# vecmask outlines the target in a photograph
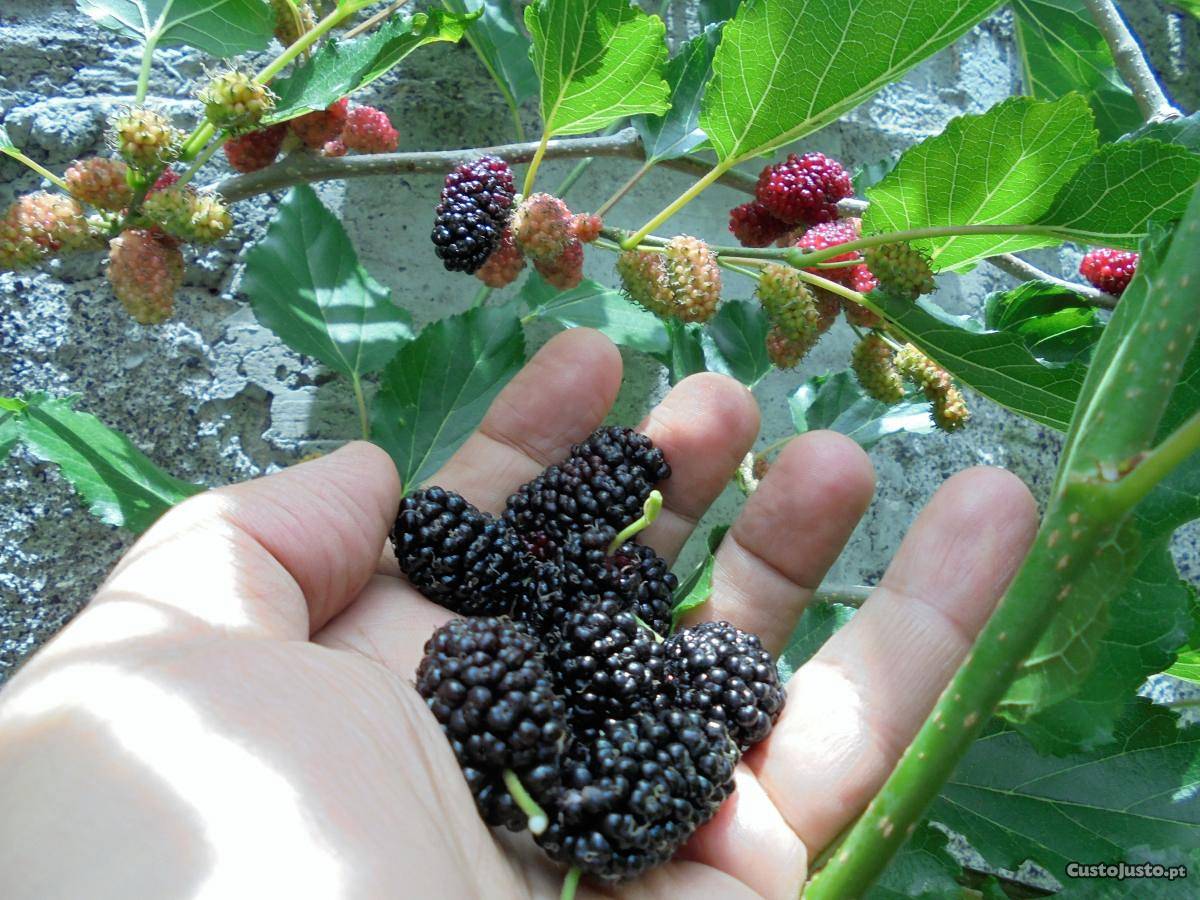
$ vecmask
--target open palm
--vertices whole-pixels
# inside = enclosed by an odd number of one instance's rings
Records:
[[[0,698],[0,895],[7,897],[553,897],[563,876],[524,836],[493,833],[480,821],[449,747],[411,682],[427,636],[451,614],[418,595],[401,578],[385,541],[402,490],[387,455],[364,443],[264,479],[207,493],[172,510],[130,550],[83,613],[20,672]],[[965,653],[1025,553],[1037,523],[1032,499],[1017,479],[997,469],[975,469],[950,478],[919,517],[863,610],[788,683],[788,705],[771,738],[747,754],[738,770],[736,792],[672,863],[617,891],[623,896],[796,896],[811,859],[853,819],[882,782]],[[820,431],[799,437],[786,447],[718,550],[712,600],[697,612],[756,633],[777,654],[867,505],[874,487],[870,462],[855,443]],[[551,340],[495,400],[483,424],[433,480],[489,510],[602,422],[621,384],[621,356],[602,335],[577,329]],[[679,384],[642,425],[672,464],[663,514],[641,539],[672,560],[758,434],[758,410],[745,388],[719,375],[697,375]]]

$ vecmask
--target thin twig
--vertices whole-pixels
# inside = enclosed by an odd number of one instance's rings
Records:
[[[537,151],[538,142],[523,142],[490,147],[402,153],[360,155],[338,158],[327,158],[299,152],[290,155],[283,160],[259,171],[226,179],[209,187],[223,196],[229,203],[303,183],[403,173],[444,173],[458,163],[485,154],[497,155],[512,164],[530,162]],[[546,159],[569,159],[601,156],[645,160],[642,145],[636,130],[628,128],[611,135],[549,141],[545,154]],[[661,166],[693,174],[709,171],[711,167],[702,161],[685,157],[661,162]],[[747,175],[729,171],[719,179],[720,183],[739,190],[746,190]]]
[[[352,39],[369,30],[381,22],[389,17],[408,2],[410,0],[397,0],[393,4],[370,17],[346,32],[342,39],[348,40]]]
[[[1137,40],[1124,21],[1113,0],[1083,0],[1094,22],[1108,44],[1116,67],[1121,77],[1130,88],[1142,114],[1148,122],[1164,121],[1180,117],[1181,113],[1167,98],[1142,52]]]

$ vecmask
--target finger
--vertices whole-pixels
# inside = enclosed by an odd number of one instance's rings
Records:
[[[672,470],[671,477],[659,486],[664,498],[663,510],[656,522],[638,538],[669,561],[673,560],[704,513],[729,482],[757,436],[760,419],[757,404],[749,390],[731,377],[703,372],[679,382],[639,427],[661,449]]]
[[[807,849],[784,820],[752,773],[740,764],[735,773],[736,790],[721,806],[713,820],[702,826],[677,855],[677,859],[695,860],[714,867],[736,878],[763,898],[793,898],[799,896],[807,871]]]
[[[150,609],[162,620],[162,628],[218,629],[224,633],[304,640],[353,600],[372,575],[400,497],[399,479],[389,455],[372,445],[358,441],[330,455],[257,480],[207,492],[168,512],[121,560],[79,622],[73,639],[82,639],[86,630],[102,631],[116,611],[135,616],[137,608]]]
[[[600,425],[615,400],[622,378],[621,356],[613,344],[597,331],[576,327],[553,337],[495,398],[479,427],[429,482],[457,492],[482,509],[495,513],[502,510],[508,496],[518,487],[567,455],[569,448]]]
[[[708,603],[698,608],[689,621],[723,619],[759,636],[770,653],[780,653],[806,604],[841,551],[871,499],[874,482],[871,461],[855,442],[835,432],[821,431],[801,435],[787,444],[717,549],[713,577],[713,594]]]
[[[958,474],[942,486],[910,530],[880,585],[860,611],[788,683],[788,705],[769,741],[748,759],[770,795],[813,855],[826,845],[866,806],[919,728],[1019,566],[1037,530],[1036,508],[1027,488],[1014,476],[1001,470],[980,468]]]

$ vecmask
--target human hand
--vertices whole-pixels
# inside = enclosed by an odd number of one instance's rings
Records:
[[[385,540],[402,492],[390,459],[370,444],[353,444],[336,453],[260,480],[207,492],[170,511],[125,555],[86,609],[23,668],[0,697],[0,891],[5,898],[314,897],[556,897],[562,875],[527,838],[491,832],[480,820],[448,744],[411,683],[424,641],[450,615],[404,583]],[[631,897],[797,896],[810,860],[861,812],[933,705],[1025,554],[1037,526],[1034,503],[1018,479],[998,469],[973,469],[950,478],[918,517],[879,586],[861,610],[788,684],[788,704],[771,737],[743,757],[733,795],[673,862],[618,890]],[[718,550],[712,600],[697,612],[756,633],[777,654],[870,500],[874,482],[868,457],[851,441],[831,432],[799,436],[785,448]],[[597,333],[574,329],[551,340],[499,396],[479,429],[432,480],[496,513],[507,495],[597,426],[612,405],[621,381],[620,355]],[[759,414],[746,388],[718,375],[697,375],[679,384],[640,427],[662,448],[673,468],[661,517],[640,538],[671,560],[755,440]]]

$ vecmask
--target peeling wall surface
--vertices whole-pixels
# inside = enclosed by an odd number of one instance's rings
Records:
[[[294,463],[308,452],[330,450],[358,432],[351,391],[328,371],[289,350],[254,319],[239,288],[244,251],[261,235],[270,217],[271,197],[237,204],[235,233],[213,249],[191,255],[175,318],[161,327],[140,327],[118,306],[102,276],[103,254],[74,257],[42,271],[0,274],[0,394],[34,391],[82,395],[77,405],[128,436],[157,463],[180,478],[216,485],[251,478]],[[139,61],[138,50],[82,17],[71,0],[5,0],[0,6],[0,116],[15,143],[52,170],[102,149],[105,119],[133,93]],[[18,449],[0,471],[0,681],[79,609],[133,538],[92,518],[54,467],[37,463]],[[964,434],[889,437],[870,452],[879,477],[875,501],[828,580],[838,584],[876,582],[919,508],[949,475],[977,464],[1007,466],[1044,497],[1054,468],[1058,438],[973,395],[974,419]],[[803,145],[856,165],[877,162],[940,130],[956,115],[982,112],[1022,87],[1010,16],[1001,12]],[[418,326],[467,308],[478,282],[441,269],[427,237],[441,177],[420,175],[377,177],[319,187],[323,201],[342,216],[364,266],[413,314]],[[401,150],[480,146],[513,140],[511,116],[483,67],[466,44],[425,47],[372,87],[363,101],[386,109],[401,131]],[[1184,15],[1145,1],[1123,4],[1176,103],[1190,112],[1197,107],[1200,31]],[[791,430],[786,398],[804,378],[846,368],[853,334],[840,324],[795,373],[772,374],[756,390],[765,421],[760,447]],[[210,63],[191,50],[166,48],[158,53],[149,102],[189,123],[199,107],[191,98]],[[634,424],[667,389],[661,366],[637,353],[625,352],[625,381],[613,420]],[[690,183],[679,173],[663,171],[645,178],[619,206],[611,222],[637,226]],[[745,198],[718,185],[672,220],[672,231],[723,239],[729,208]],[[978,312],[987,293],[1012,286],[1013,280],[987,265],[965,276],[948,279],[937,300],[954,313]],[[598,160],[566,199],[575,210],[594,209],[635,169],[632,160]],[[0,156],[0,203],[39,187],[39,177]],[[1050,271],[1073,273],[1081,254],[1070,248],[1029,255]],[[1176,551],[1186,577],[1200,579],[1197,533],[1179,536]],[[696,27],[691,3],[669,3],[670,33],[678,38]],[[612,254],[589,250],[587,275],[614,284]],[[728,521],[741,496],[729,489],[704,524]],[[538,181],[553,186],[574,163],[549,162]],[[537,322],[527,331],[531,351],[554,331]],[[726,297],[749,298],[750,283],[730,277]],[[528,133],[537,133],[535,109],[525,114]],[[224,174],[221,163],[211,165],[212,181]]]

